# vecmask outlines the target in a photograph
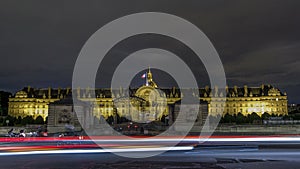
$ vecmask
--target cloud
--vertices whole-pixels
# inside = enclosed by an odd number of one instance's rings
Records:
[[[222,0],[210,1],[160,1],[144,1],[134,0],[129,2],[120,0],[104,1],[51,1],[36,2],[31,0],[24,2],[0,1],[0,54],[1,58],[0,67],[0,76],[1,80],[0,89],[11,90],[16,90],[28,85],[45,87],[52,86],[67,86],[71,85],[72,72],[76,59],[81,48],[89,37],[102,26],[111,21],[125,15],[138,12],[153,11],[170,13],[184,18],[198,26],[210,39],[219,53],[225,68],[226,74],[230,85],[240,85],[247,84],[258,85],[262,83],[272,83],[288,91],[293,101],[300,101],[296,95],[298,90],[295,86],[299,85],[300,64],[298,60],[300,52],[300,16],[298,12],[300,1],[289,0],[285,1],[278,0],[226,1]],[[151,43],[146,40],[142,42],[138,41],[130,43],[131,47],[124,44],[123,48],[116,48],[114,55],[128,55],[133,49],[142,48]],[[186,55],[186,50],[179,43],[161,40],[156,43],[157,47],[173,48],[175,46],[177,53],[181,55]],[[196,69],[203,87],[206,83],[205,71],[200,63],[191,61],[191,66]],[[105,69],[104,76],[110,76],[110,69]],[[113,65],[104,65],[108,68]]]

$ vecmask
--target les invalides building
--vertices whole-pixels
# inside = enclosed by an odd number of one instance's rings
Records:
[[[143,122],[159,120],[163,118],[168,118],[170,124],[174,121],[178,112],[178,106],[183,96],[180,89],[174,88],[165,89],[161,88],[154,82],[150,68],[146,75],[146,84],[138,88],[115,92],[110,89],[103,88],[94,90],[89,88],[83,89],[82,88],[74,89],[72,93],[71,88],[52,88],[38,89],[27,87],[18,92],[9,99],[9,115],[15,117],[33,116],[34,118],[41,116],[45,119],[52,113],[56,114],[51,117],[54,124],[63,123],[70,123],[74,117],[74,111],[72,105],[72,94],[79,100],[84,101],[91,99],[91,92],[95,92],[96,102],[93,106],[89,108],[89,113],[96,118],[102,117],[106,119],[116,115],[116,113],[120,116],[136,122]],[[254,112],[261,116],[264,113],[280,115],[284,115],[288,114],[287,98],[287,94],[282,92],[278,89],[270,85],[262,85],[259,87],[239,87],[235,86],[231,88],[226,87],[225,94],[218,90],[218,87],[212,88],[207,87],[199,89],[199,103],[201,103],[199,114],[196,121],[201,125],[208,115],[217,116],[215,115],[236,114],[241,113],[245,115],[250,114]],[[126,103],[130,102],[131,107]]]

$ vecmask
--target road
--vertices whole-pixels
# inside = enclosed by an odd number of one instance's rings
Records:
[[[157,156],[144,159],[135,159],[120,157],[110,153],[86,154],[63,154],[35,155],[5,156],[1,157],[1,168],[20,168],[33,169],[37,168],[42,169],[50,168],[54,169],[63,168],[69,169],[78,168],[143,168],[209,168],[215,169],[222,168],[230,169],[237,168],[243,168],[248,169],[252,168],[259,169],[261,168],[266,169],[268,168],[277,169],[281,168],[298,169],[300,165],[300,154],[299,150],[245,150],[239,149],[241,150],[217,150],[201,151],[201,150],[174,152],[168,152]]]
[[[235,169],[239,168],[244,169],[261,169],[259,168],[266,169],[270,168],[273,169],[298,169],[300,165],[300,142],[295,140],[285,141],[275,141],[271,142],[259,141],[248,141],[244,140],[234,141],[220,141],[214,140],[206,142],[195,147],[191,150],[177,151],[171,151],[155,156],[147,158],[127,158],[118,156],[112,153],[102,152],[92,153],[94,152],[84,153],[80,152],[76,153],[68,153],[56,154],[50,153],[19,155],[10,155],[0,154],[0,168],[24,168],[29,169],[33,168],[46,169],[55,169],[64,168],[68,169],[79,168],[83,169],[87,168],[91,169],[96,168],[123,168],[141,168],[145,169],[150,168],[195,168],[228,169]],[[96,147],[85,149],[86,150],[102,150]],[[22,147],[28,143],[21,143]],[[79,150],[71,148],[67,150]],[[187,146],[186,142],[183,146]],[[11,147],[14,143],[8,146]],[[135,153],[142,153],[140,152],[132,152]]]

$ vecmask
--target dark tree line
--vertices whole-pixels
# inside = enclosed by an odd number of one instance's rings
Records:
[[[8,113],[8,108],[9,96],[12,95],[11,93],[3,91],[0,91],[0,116],[6,116]]]
[[[23,118],[22,119],[19,115],[19,117],[6,116],[6,118],[0,118],[0,122],[1,126],[25,126],[27,124],[45,124],[47,123],[47,119],[45,122],[42,116],[38,116],[35,120],[33,117],[34,116],[27,116]],[[8,121],[8,125],[7,123]]]
[[[289,117],[290,117],[295,120],[300,120],[300,111],[299,110],[295,110],[289,113]]]
[[[130,120],[125,117],[120,117],[119,114],[116,113],[115,117],[114,116],[109,116],[106,120],[106,122],[110,124],[114,124],[115,121],[117,123],[115,124],[119,124],[125,122],[129,122]],[[114,119],[115,118],[116,118],[116,120]]]
[[[267,120],[271,117],[281,117],[285,120],[290,119],[294,119],[292,116],[288,115],[282,116],[278,116],[274,114],[265,113],[260,116],[257,113],[253,112],[253,113],[246,115],[244,115],[241,113],[236,114],[232,115],[228,113],[227,113],[221,118],[220,123],[235,124],[258,124],[262,123],[263,120]]]

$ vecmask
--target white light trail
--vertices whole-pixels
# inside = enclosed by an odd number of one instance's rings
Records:
[[[179,139],[183,142],[198,142],[202,141],[209,142],[253,142],[251,141],[260,142],[268,142],[285,141],[289,141],[287,142],[294,141],[299,141],[300,143],[300,137],[242,137],[238,138],[193,138]],[[125,142],[167,142],[178,141],[178,139],[174,138],[166,138],[162,139],[115,139],[95,140],[91,140],[97,143],[104,142],[120,142],[118,143]]]
[[[101,149],[81,150],[77,150],[79,149],[73,150],[49,150],[37,151],[17,152],[8,152],[0,153],[0,156],[17,155],[35,155],[40,154],[38,155],[45,154],[69,154],[88,153],[115,153],[138,152],[157,151],[177,151],[192,150],[195,148],[191,146],[180,146],[178,147],[165,147],[145,148],[123,148],[113,149],[115,148],[110,149],[106,148],[107,149]]]

